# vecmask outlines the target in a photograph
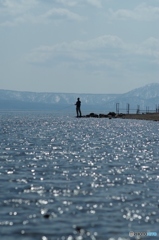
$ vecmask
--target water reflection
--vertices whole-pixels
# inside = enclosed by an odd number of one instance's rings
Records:
[[[79,119],[56,117],[49,115],[22,115],[14,116],[9,119],[7,115],[1,116],[0,155],[1,164],[0,169],[1,189],[5,189],[0,201],[1,215],[0,225],[2,229],[2,236],[8,239],[44,239],[104,239],[129,239],[129,231],[133,230],[137,232],[150,230],[157,231],[159,222],[158,211],[159,202],[158,198],[159,176],[159,126],[157,122],[113,119],[111,121],[106,119]]]

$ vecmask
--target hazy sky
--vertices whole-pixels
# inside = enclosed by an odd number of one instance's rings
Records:
[[[25,91],[48,92],[92,93],[124,93],[128,91],[145,85],[152,82],[159,82],[159,0],[71,0],[0,0],[0,89],[19,90]]]

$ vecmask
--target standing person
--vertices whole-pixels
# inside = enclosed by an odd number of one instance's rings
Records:
[[[76,109],[77,117],[81,117],[82,116],[80,106],[81,108],[81,103],[80,98],[77,98],[77,101],[75,105],[76,105]]]

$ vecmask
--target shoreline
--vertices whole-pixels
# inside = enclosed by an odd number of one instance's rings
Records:
[[[85,118],[107,118],[112,119],[112,118],[129,119],[144,120],[159,121],[159,113],[150,113],[142,114],[144,113],[140,114],[121,114],[123,113],[117,114],[113,112],[111,112],[107,114],[99,114],[91,113],[87,115],[83,116],[80,117]]]
[[[125,114],[122,116],[117,116],[117,118],[128,119],[144,120],[159,121],[159,113],[148,113],[144,114]]]

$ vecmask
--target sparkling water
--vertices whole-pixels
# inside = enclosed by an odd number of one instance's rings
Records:
[[[11,240],[80,240],[117,240],[140,239],[139,233],[134,239],[129,232],[141,233],[150,231],[159,234],[159,122],[135,120],[118,119],[76,118],[72,116],[59,116],[53,113],[9,112],[0,114],[0,231],[0,239]],[[146,236],[141,239],[156,239],[158,238]]]

